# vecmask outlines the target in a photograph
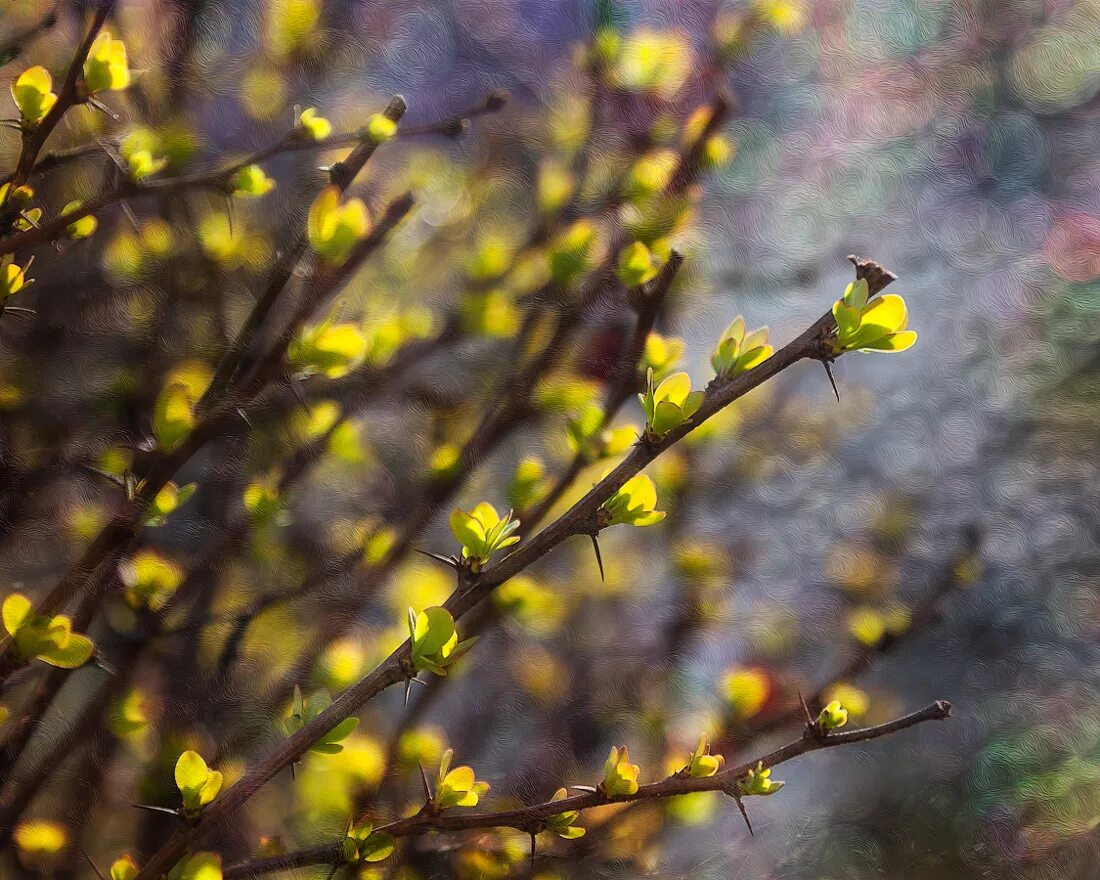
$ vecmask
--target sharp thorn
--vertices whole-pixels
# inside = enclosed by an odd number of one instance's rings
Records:
[[[822,361],[824,367],[835,394],[838,403],[840,400],[840,396],[829,361]]]
[[[97,865],[82,846],[78,845],[77,848],[81,854],[91,867],[94,872],[99,879],[100,880],[106,880],[105,876]]]
[[[600,574],[601,581],[605,581],[604,567],[603,564],[597,536],[596,534],[590,535],[598,566]]]
[[[420,771],[426,802],[431,803],[433,796],[428,777],[422,764],[418,761],[418,766]]]
[[[450,568],[457,568],[457,561],[452,557],[446,557],[433,552],[414,547],[415,552],[432,559]]]
[[[740,794],[735,794],[734,797],[740,812],[749,831],[750,836],[754,836],[754,834],[748,814]]]

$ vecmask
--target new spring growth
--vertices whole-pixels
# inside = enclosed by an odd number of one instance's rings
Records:
[[[11,94],[20,114],[24,126],[35,126],[46,116],[57,101],[57,96],[52,90],[53,81],[49,72],[43,66],[33,66],[24,71],[15,78],[11,85]]]
[[[490,788],[488,783],[476,780],[473,769],[468,766],[461,766],[451,769],[453,750],[449,749],[442,754],[437,780],[436,790],[432,802],[433,809],[437,812],[450,807],[473,807],[477,805],[480,797],[487,793]]]
[[[36,613],[30,600],[21,593],[13,593],[3,601],[2,616],[4,627],[13,640],[15,657],[23,663],[36,659],[56,667],[68,669],[78,668],[88,662],[94,651],[94,643],[86,636],[72,632],[71,620],[63,615],[48,617]]]
[[[268,177],[260,166],[256,164],[250,164],[240,169],[229,183],[231,195],[246,197],[261,197],[275,188],[276,183],[272,178]]]
[[[316,141],[324,140],[332,133],[332,122],[318,114],[316,108],[311,107],[302,111],[299,117],[300,130],[309,138]]]
[[[596,461],[618,455],[626,451],[633,443],[637,435],[636,428],[630,425],[613,428],[605,427],[605,415],[603,409],[597,404],[589,403],[582,408],[579,414],[569,420],[567,424],[567,443],[571,451],[589,461]]]
[[[164,525],[170,515],[185,504],[192,497],[198,485],[192,482],[181,487],[169,480],[155,496],[144,516],[144,525],[155,527]],[[140,490],[141,484],[136,488]]]
[[[639,474],[629,480],[607,501],[602,505],[601,510],[605,511],[607,518],[605,525],[627,524],[641,527],[658,523],[665,518],[666,513],[655,509],[657,503],[656,488],[653,482],[647,475]]]
[[[136,182],[140,182],[164,169],[168,164],[168,158],[159,154],[160,144],[155,134],[147,128],[138,128],[126,135],[121,142],[119,148],[120,155],[124,161],[131,178]]]
[[[843,707],[839,700],[833,700],[824,707],[819,714],[817,721],[818,728],[822,731],[828,731],[842,727],[847,724],[849,715],[848,710]]]
[[[359,132],[359,138],[369,143],[380,144],[392,138],[397,132],[398,125],[395,121],[381,113],[375,113],[370,116],[367,122]]]
[[[643,285],[654,278],[659,270],[659,263],[656,257],[643,242],[636,241],[620,251],[617,267],[618,278],[628,287],[635,287]]]
[[[30,267],[30,262],[24,268],[12,263],[0,267],[0,306],[34,281],[26,278],[26,270]]]
[[[546,829],[564,839],[576,839],[584,836],[586,832],[585,828],[574,825],[579,817],[579,811],[574,810],[564,812],[547,817],[545,821]],[[551,798],[551,802],[563,800],[569,796],[566,788],[559,788]]]
[[[593,223],[587,220],[579,220],[574,223],[551,243],[548,259],[551,278],[560,283],[568,283],[586,270],[597,241],[597,230]]]
[[[66,232],[70,239],[78,240],[90,237],[98,227],[98,221],[94,215],[87,215],[67,225]],[[77,212],[84,206],[80,200],[74,200],[67,203],[62,210],[62,216]]]
[[[434,605],[417,614],[410,607],[408,611],[412,663],[416,671],[428,670],[440,676],[446,676],[449,668],[475,644],[476,638],[459,641],[453,617],[447,609]]]
[[[288,358],[298,369],[307,374],[321,373],[330,378],[342,378],[363,361],[368,351],[368,341],[360,326],[351,322],[339,323],[324,322],[304,329],[288,349]]]
[[[907,329],[908,315],[904,298],[893,294],[884,294],[868,302],[869,290],[866,279],[860,279],[848,285],[842,298],[834,303],[833,314],[838,329],[833,345],[834,355],[857,350],[891,352],[905,351],[915,343],[918,334]]]
[[[83,66],[84,82],[84,89],[89,96],[105,90],[123,90],[130,84],[131,78],[125,45],[121,40],[115,39],[106,31],[101,31],[93,42]]]
[[[690,754],[688,762],[681,772],[684,775],[692,777],[710,777],[715,775],[725,764],[723,755],[714,755],[710,754],[711,746],[705,733],[700,738],[694,751]]]
[[[604,767],[604,776],[598,788],[608,797],[612,798],[625,795],[632,795],[638,791],[638,784],[639,766],[629,762],[628,748],[624,745],[619,747],[612,747]]]
[[[325,188],[314,202],[309,212],[307,227],[308,238],[312,248],[325,263],[339,265],[345,261],[357,243],[365,237],[370,226],[365,205],[360,199],[351,199],[341,204],[339,188],[333,186]]]
[[[117,859],[111,864],[109,873],[111,880],[133,880],[139,874],[139,866],[130,855],[126,854]]]
[[[300,688],[296,685],[294,691],[290,715],[284,720],[284,728],[288,736],[294,734],[330,706],[333,701],[328,691],[321,689],[304,700]],[[310,750],[322,754],[339,754],[343,749],[342,740],[346,739],[358,726],[360,720],[356,717],[350,717],[341,722],[313,743]]]
[[[782,781],[770,779],[772,768],[764,768],[762,762],[758,762],[756,768],[750,768],[746,776],[737,783],[742,795],[753,795],[764,796],[773,794],[786,784]]]
[[[647,387],[645,393],[638,395],[646,416],[647,434],[653,438],[658,438],[687,421],[698,409],[704,398],[703,391],[692,391],[690,377],[686,372],[673,373],[654,387],[653,371],[651,367],[647,372]]]
[[[174,776],[177,787],[181,794],[183,815],[189,818],[196,818],[203,808],[215,799],[222,787],[223,777],[219,771],[210,769],[201,755],[191,749],[181,754],[175,766]]]
[[[462,547],[462,558],[467,561],[472,571],[479,571],[494,553],[518,542],[520,538],[515,534],[521,522],[512,518],[512,510],[501,516],[490,503],[482,502],[469,512],[456,508],[450,515],[450,529]]]
[[[749,370],[761,363],[773,354],[773,347],[768,344],[768,327],[762,327],[746,333],[746,324],[742,316],[737,316],[724,331],[710,359],[718,379],[724,381]]]
[[[395,848],[394,838],[387,833],[373,830],[373,823],[366,821],[356,825],[349,823],[344,839],[341,844],[341,856],[345,863],[350,864],[379,862],[391,855]]]
[[[211,852],[200,852],[193,855],[186,856],[167,874],[167,880],[223,880],[221,855]]]

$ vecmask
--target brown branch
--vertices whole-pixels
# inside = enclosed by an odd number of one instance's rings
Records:
[[[125,200],[189,190],[209,189],[225,191],[234,175],[247,166],[260,163],[277,155],[306,150],[317,151],[365,144],[358,131],[333,134],[324,139],[314,140],[303,137],[300,129],[293,129],[266,147],[217,167],[172,177],[156,178],[141,183],[123,179],[116,187],[104,191],[80,206],[25,231],[0,240],[0,256],[57,239],[63,235],[67,227],[83,217],[97,215],[109,207]],[[457,124],[464,131],[460,123],[497,110],[504,102],[492,92],[486,99],[454,116],[443,120],[397,131],[395,138],[405,138],[430,134],[450,134]],[[102,148],[97,144],[75,148],[71,151],[44,157],[34,170],[50,167],[96,152]],[[350,156],[344,164],[348,170],[352,167]],[[392,102],[384,112],[388,115],[394,106]],[[371,153],[376,145],[369,144]],[[15,173],[6,179],[14,179]]]
[[[454,812],[436,814],[425,809],[413,816],[376,826],[376,831],[387,833],[396,838],[412,836],[428,831],[444,832],[508,827],[531,833],[542,831],[548,818],[564,812],[582,811],[611,803],[627,803],[658,800],[699,792],[720,791],[732,796],[738,791],[737,784],[750,770],[761,764],[766,768],[775,767],[802,755],[823,749],[860,743],[894,734],[928,721],[948,719],[951,713],[950,702],[939,700],[920,710],[876,726],[840,733],[816,735],[809,729],[799,738],[765,755],[725,769],[711,777],[693,777],[674,774],[660,781],[642,785],[633,794],[608,797],[598,790],[518,809],[483,814]],[[317,864],[339,864],[339,843],[246,862],[231,866],[224,873],[225,880],[235,880]]]
[[[711,383],[695,416],[656,440],[641,438],[624,460],[556,521],[500,562],[477,574],[466,574],[445,606],[458,620],[496,588],[572,536],[600,530],[596,511],[623,485],[657,457],[713,415],[790,366],[804,359],[822,360],[832,356],[825,340],[836,330],[831,310],[762,364],[725,383]],[[322,735],[350,716],[384,690],[416,673],[410,666],[410,646],[407,640],[364,678],[344,692],[333,704],[275,747],[231,788],[205,810],[199,821],[185,829],[178,829],[160,848],[139,875],[138,880],[153,880],[168,871],[184,853],[191,842],[246,803],[277,774],[298,761]],[[877,294],[896,277],[876,263],[851,257],[858,278],[866,279],[872,296]]]
[[[94,41],[114,7],[116,0],[106,0],[97,9],[85,38],[80,45],[66,73],[54,104],[37,125],[23,129],[21,151],[14,171],[10,178],[9,194],[27,181],[43,146],[65,113],[80,101],[78,86],[82,73],[83,65]]]

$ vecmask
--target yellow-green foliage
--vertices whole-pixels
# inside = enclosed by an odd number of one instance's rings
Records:
[[[31,601],[21,593],[13,593],[4,600],[2,608],[3,625],[13,640],[15,655],[22,662],[37,659],[56,667],[71,669],[78,668],[90,660],[95,648],[94,643],[86,636],[72,632],[71,619],[64,615],[45,616],[37,614]]]

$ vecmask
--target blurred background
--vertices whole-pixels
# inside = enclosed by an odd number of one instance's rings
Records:
[[[109,100],[120,121],[82,107],[64,121],[50,148],[99,147],[45,174],[36,192],[52,208],[99,191],[119,139],[139,123],[157,134],[173,174],[271,144],[310,106],[348,132],[400,92],[412,126],[438,122],[506,91],[504,109],[471,119],[464,132],[395,139],[355,186],[374,214],[406,187],[418,198],[415,213],[331,305],[327,318],[361,322],[374,364],[456,314],[461,338],[421,359],[333,433],[321,404],[217,442],[180,473],[199,492],[142,546],[168,565],[169,603],[134,673],[73,672],[21,764],[24,779],[45,759],[52,772],[17,818],[61,828],[63,846],[11,848],[10,876],[90,876],[72,846],[79,840],[102,865],[125,850],[139,858],[164,838],[164,822],[127,804],[172,804],[170,768],[183,743],[245,763],[272,734],[261,696],[299,663],[303,690],[346,688],[402,639],[405,608],[441,603],[452,587],[445,569],[406,552],[351,606],[336,585],[355,582],[333,559],[384,553],[424,474],[444,475],[486,406],[531,292],[544,280],[542,231],[579,211],[686,255],[649,362],[678,361],[702,388],[716,338],[736,313],[783,345],[823,313],[851,279],[850,252],[893,269],[920,341],[908,354],[844,356],[834,367],[840,402],[818,364],[797,365],[651,467],[666,523],[605,534],[603,583],[586,542],[575,541],[503,588],[475,621],[482,638],[457,675],[371,704],[341,756],[311,755],[217,842],[235,860],[338,838],[350,813],[397,816],[418,798],[417,759],[431,767],[446,743],[494,787],[486,805],[543,800],[560,784],[595,782],[609,745],[625,743],[649,780],[708,731],[729,760],[742,760],[799,735],[797,694],[840,697],[863,725],[949,698],[956,717],[869,744],[810,755],[777,770],[785,790],[747,802],[756,835],[750,838],[734,803],[717,795],[587,814],[585,839],[540,844],[539,876],[731,878],[1091,878],[1100,859],[1100,711],[1097,707],[1100,462],[1100,4],[1094,0],[857,0],[725,2],[122,2],[108,26],[127,43],[136,84]],[[278,189],[248,205],[206,192],[145,200],[104,214],[91,240],[36,249],[35,285],[19,298],[37,314],[0,319],[0,584],[41,596],[105,522],[111,489],[87,469],[148,434],[148,411],[167,373],[197,359],[211,365],[316,189],[316,167],[342,155],[299,151],[263,163]],[[517,466],[533,456],[554,476],[571,460],[563,426],[595,396],[625,329],[622,304],[608,297],[593,309],[561,368],[540,387],[530,422],[503,439],[417,537],[416,547],[453,553],[445,510],[486,500],[507,508]],[[732,107],[686,205],[656,209],[634,190],[612,199],[617,172],[678,143],[694,110],[728,91]],[[523,877],[527,837],[484,834],[416,840],[401,862],[363,876]],[[56,24],[34,30],[54,3],[0,0],[0,46],[34,29],[0,75],[40,62],[60,76],[80,37],[82,4],[58,3]],[[324,434],[328,447],[270,516],[241,493],[264,484],[295,445]],[[140,621],[121,591],[89,628],[109,663],[120,665]],[[313,579],[323,586],[304,602],[253,606]],[[1,133],[0,173],[15,165],[19,136]],[[226,672],[225,652],[243,608],[249,627]],[[599,478],[607,462],[584,469],[567,501]],[[243,514],[247,533],[229,548],[218,541]],[[73,748],[55,752],[73,719],[85,726]],[[618,423],[639,422],[632,401]]]

